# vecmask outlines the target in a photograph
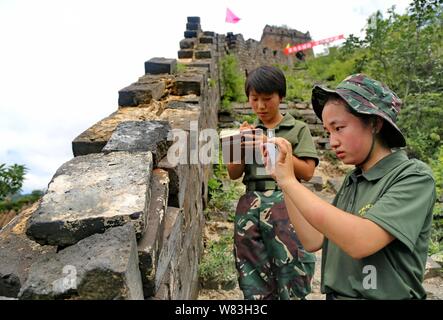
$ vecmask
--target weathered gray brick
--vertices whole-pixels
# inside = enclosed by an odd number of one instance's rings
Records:
[[[155,295],[156,291],[155,281],[157,270],[158,259],[163,243],[163,238],[165,226],[166,211],[168,198],[168,188],[169,180],[167,171],[156,169],[153,172],[150,208],[148,218],[148,227],[138,244],[138,250],[140,269],[142,278],[144,295],[145,298]]]
[[[158,58],[153,58],[145,62],[145,74],[172,74],[176,73],[177,66],[176,59],[169,59],[157,57]]]
[[[150,181],[153,165],[152,154],[148,152],[133,153],[123,152],[115,152],[108,154],[93,154],[74,158],[58,169],[49,185],[47,193],[43,197],[39,207],[29,220],[28,227],[26,233],[29,237],[42,244],[47,244],[63,246],[71,245],[84,238],[96,233],[101,233],[111,227],[123,225],[130,221],[134,223],[138,237],[143,232],[146,222],[146,217],[150,199]]]
[[[134,227],[129,223],[124,226],[108,229],[104,234],[96,234],[82,240],[76,244],[38,261],[31,266],[28,278],[19,294],[19,299],[46,299],[103,300],[143,300],[142,284],[139,267]]]
[[[167,121],[126,121],[119,124],[107,144],[102,151],[106,153],[120,151],[136,152],[145,151],[150,151],[153,156],[154,165],[167,154],[168,149],[171,145],[173,141],[168,141],[168,134],[170,133],[171,127]]]

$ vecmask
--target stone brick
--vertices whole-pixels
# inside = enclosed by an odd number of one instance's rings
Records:
[[[183,50],[179,50],[178,53],[178,58],[181,59],[191,59],[193,58],[194,50],[191,50],[185,49]]]
[[[178,76],[175,81],[172,88],[172,94],[181,96],[186,95],[192,94],[201,95],[201,89],[204,78],[201,74],[188,74],[186,75]]]
[[[193,95],[183,96],[180,101],[182,101],[186,103],[191,104],[198,105],[202,103],[202,101],[203,97],[200,97],[194,94]]]
[[[191,111],[200,110],[200,106],[196,105],[194,104],[196,103],[191,103],[184,101],[172,100],[167,103],[165,109],[172,109],[189,110]]]
[[[197,39],[195,38],[187,38],[180,41],[180,49],[193,49],[195,46],[197,42]]]
[[[152,99],[158,100],[164,95],[165,85],[163,81],[159,81],[152,83],[134,83],[129,86],[122,89],[118,92],[119,96],[118,102],[119,106],[128,107],[137,106],[141,104],[149,104]]]
[[[170,284],[170,269],[168,268],[167,272],[166,272],[160,285],[154,297],[147,299],[158,300],[170,300],[171,298],[170,291],[170,287],[169,282]]]
[[[150,151],[153,156],[154,165],[167,154],[168,149],[171,145],[173,141],[168,141],[168,135],[170,132],[171,128],[168,122],[164,121],[129,121],[120,123],[112,135],[106,146],[103,148],[102,152],[109,153],[107,152],[126,151],[131,152]]]
[[[195,51],[195,58],[198,59],[210,59],[212,55],[211,56],[211,51],[209,50],[201,50],[199,51]]]
[[[182,249],[183,225],[184,225],[183,212],[180,208],[168,207],[166,215],[165,228],[163,239],[163,245],[159,257],[156,276],[156,288],[158,290],[171,264],[175,266],[178,262]]]
[[[29,221],[26,234],[39,243],[63,246],[71,245],[95,233],[101,233],[112,227],[123,225],[130,221],[134,223],[138,237],[140,237],[146,226],[146,219],[150,198],[150,183],[153,164],[151,152],[132,153],[124,152],[114,152],[107,155],[101,154],[93,154],[74,158],[60,167],[51,181],[39,207],[32,215]]]
[[[428,257],[426,263],[424,279],[428,279],[430,278],[439,276],[443,276],[443,269],[441,265],[430,257]]]
[[[182,250],[180,255],[178,261],[171,260],[171,282],[170,284],[171,300],[182,300],[195,299],[197,298],[199,285],[198,280],[198,269],[199,259],[202,248],[202,221],[199,216],[195,216],[192,222],[188,226],[183,234],[182,243]]]
[[[163,113],[158,117],[162,120],[167,120],[173,129],[180,129],[184,130],[189,131],[190,129],[191,122],[198,122],[200,117],[200,111],[197,109],[191,110],[165,109]],[[199,130],[201,127],[201,122],[199,122]]]
[[[131,223],[124,226],[109,229],[103,234],[96,234],[82,240],[76,244],[38,261],[31,266],[28,278],[19,294],[19,299],[57,299],[90,300],[143,300],[142,284],[139,267],[135,234]]]
[[[168,172],[169,180],[168,206],[175,207],[183,207],[186,195],[187,195],[187,181],[192,180],[190,176],[190,168],[188,164],[171,164],[166,157],[159,162],[158,167]]]
[[[213,37],[203,36],[202,37],[201,36],[199,40],[201,44],[202,43],[207,43],[212,44],[214,43],[214,39]]]
[[[186,25],[186,29],[190,31],[200,31],[201,29],[200,23],[187,23]]]
[[[107,142],[106,140],[102,140],[94,141],[84,139],[83,138],[80,134],[72,143],[73,155],[76,157],[90,154],[95,153],[100,153],[102,149],[103,149]]]
[[[162,103],[154,101],[149,105],[145,105],[134,108],[119,108],[118,110],[107,117],[101,120],[86,130],[73,140],[72,145],[73,153],[75,157],[96,153],[100,153],[107,143],[114,131],[121,122],[130,121],[139,121],[156,120],[161,112],[163,111]]]
[[[168,74],[172,74],[176,73],[177,65],[176,59],[170,59],[162,58],[156,57],[158,58],[153,58],[145,62],[145,74],[161,74],[165,73]]]
[[[313,137],[313,140],[319,149],[330,149],[329,139],[328,138],[320,137]]]
[[[163,243],[163,238],[165,226],[165,220],[169,187],[168,189],[169,179],[168,174],[165,170],[158,169],[153,170],[153,178],[152,182],[150,207],[148,217],[147,229],[138,244],[138,252],[140,268],[142,278],[144,295],[145,298],[155,295],[156,291],[155,283],[158,260]]]
[[[190,23],[196,23],[200,24],[201,22],[200,17],[194,16],[190,16],[188,17],[187,18],[187,22]]]
[[[323,125],[319,124],[314,124],[308,123],[308,126],[312,135],[322,135],[325,131]]]
[[[210,59],[198,59],[200,60],[190,62],[188,65],[191,67],[198,68],[206,68],[210,74],[215,70],[215,66],[214,61],[213,61]]]
[[[197,38],[198,36],[198,31],[190,31],[188,30],[184,32],[184,37],[187,38]]]
[[[56,252],[56,247],[46,246],[41,246],[27,237],[25,233],[27,221],[38,206],[37,202],[33,206],[25,210],[0,231],[0,296],[16,298],[21,288],[28,276],[28,272],[31,265],[38,260],[46,256]]]

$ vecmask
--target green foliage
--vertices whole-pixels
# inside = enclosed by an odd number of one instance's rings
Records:
[[[199,268],[199,277],[204,282],[229,283],[235,283],[237,275],[235,265],[233,251],[233,238],[232,234],[225,234],[217,241],[212,241],[208,244],[207,251],[203,256]]]
[[[302,78],[292,74],[290,72],[286,72],[287,88],[287,94],[285,100],[288,101],[305,101],[309,100],[311,94],[312,86],[309,82],[306,81]]]
[[[0,164],[0,200],[2,200],[9,196],[10,196],[19,191],[22,187],[24,179],[24,176],[27,170],[25,166],[21,165],[13,164],[12,166],[6,167],[5,164]]]
[[[219,162],[213,166],[213,177],[208,182],[208,187],[209,199],[208,206],[205,213],[207,219],[211,219],[211,214],[222,214],[226,220],[231,222],[234,221],[234,205],[244,191],[244,187],[239,181],[231,181],[228,175],[227,169],[225,164],[223,164],[221,150],[219,156]]]
[[[233,210],[233,203],[239,199],[241,191],[237,188],[236,184],[232,183],[226,183],[226,186],[224,186],[222,180],[215,178],[211,178],[208,183],[209,200],[208,207],[209,210],[219,212],[228,212],[228,221],[232,221],[232,215],[230,215]]]
[[[311,78],[321,82],[331,87],[334,87],[350,74],[361,72],[362,67],[362,63],[365,59],[365,51],[360,49],[354,49],[352,54],[349,54],[346,48],[341,50],[334,47],[329,49],[329,55],[316,58],[307,59],[308,73]]]
[[[40,199],[43,195],[43,192],[40,190],[35,190],[30,194],[19,196],[15,199],[6,199],[2,201],[0,201],[0,212],[13,210],[17,212],[21,210],[22,208],[35,202]]]
[[[443,145],[441,145],[438,150],[438,154],[437,158],[432,161],[431,166],[431,167],[433,171],[436,182],[436,187],[437,195],[442,196],[443,194]]]
[[[237,121],[241,123],[245,122],[245,121],[249,123],[249,124],[253,124],[256,120],[257,119],[257,115],[256,114],[252,114],[248,115],[247,114],[243,115],[238,115],[236,118]]]
[[[215,79],[209,79],[208,83],[211,88],[215,88],[216,84],[216,83]]]
[[[439,0],[415,0],[410,4],[407,15],[397,15],[392,8],[388,12],[388,17],[384,18],[379,11],[368,22],[367,34],[364,42],[368,52],[369,62],[367,66],[367,73],[371,74],[386,83],[406,101],[410,94],[420,94],[426,91],[437,92],[443,90],[443,62],[442,58],[443,40],[442,24],[443,20],[443,2]]]
[[[185,64],[181,63],[177,63],[177,73],[180,73],[178,74],[185,72],[185,71],[187,67]]]
[[[239,70],[237,59],[234,55],[226,55],[221,61],[221,83],[224,93],[222,99],[222,109],[230,110],[229,105],[230,107],[231,102],[245,102],[247,101],[246,97],[244,93],[244,87],[245,77]]]
[[[443,197],[443,145],[440,145],[438,150],[436,159],[432,160],[431,166],[434,176],[436,183],[436,187],[437,201],[435,204],[433,212],[434,217],[432,229],[430,242],[429,255],[432,255],[436,253],[443,252],[443,203],[440,203],[440,201]]]
[[[410,156],[418,158],[428,163],[437,157],[439,148],[443,145],[443,128],[442,124],[443,114],[443,93],[437,93],[429,92],[425,93],[409,95],[408,102],[401,111],[398,122],[399,126],[405,134],[407,139],[408,152]]]

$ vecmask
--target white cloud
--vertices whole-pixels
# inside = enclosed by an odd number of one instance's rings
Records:
[[[30,170],[23,190],[29,191],[36,188],[45,188],[57,168],[72,157],[71,142],[79,134],[99,120],[117,109],[118,90],[137,80],[144,72],[144,62],[153,57],[159,56],[175,58],[185,29],[187,16],[201,16],[202,29],[219,33],[234,32],[243,34],[246,39],[251,38],[259,40],[265,24],[286,25],[304,32],[309,31],[315,40],[339,34],[358,34],[365,24],[367,16],[378,9],[384,11],[393,4],[398,4],[399,11],[403,11],[409,0],[393,0],[293,1],[235,0],[215,1],[199,0],[177,1],[119,0],[38,0],[0,0],[0,133],[0,162],[25,164]],[[238,24],[226,24],[224,21],[226,6],[242,19]]]

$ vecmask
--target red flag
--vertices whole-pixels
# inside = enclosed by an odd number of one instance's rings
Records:
[[[241,20],[240,19],[240,18],[235,15],[229,8],[227,8],[226,13],[226,17],[225,21],[228,23],[236,23]]]

